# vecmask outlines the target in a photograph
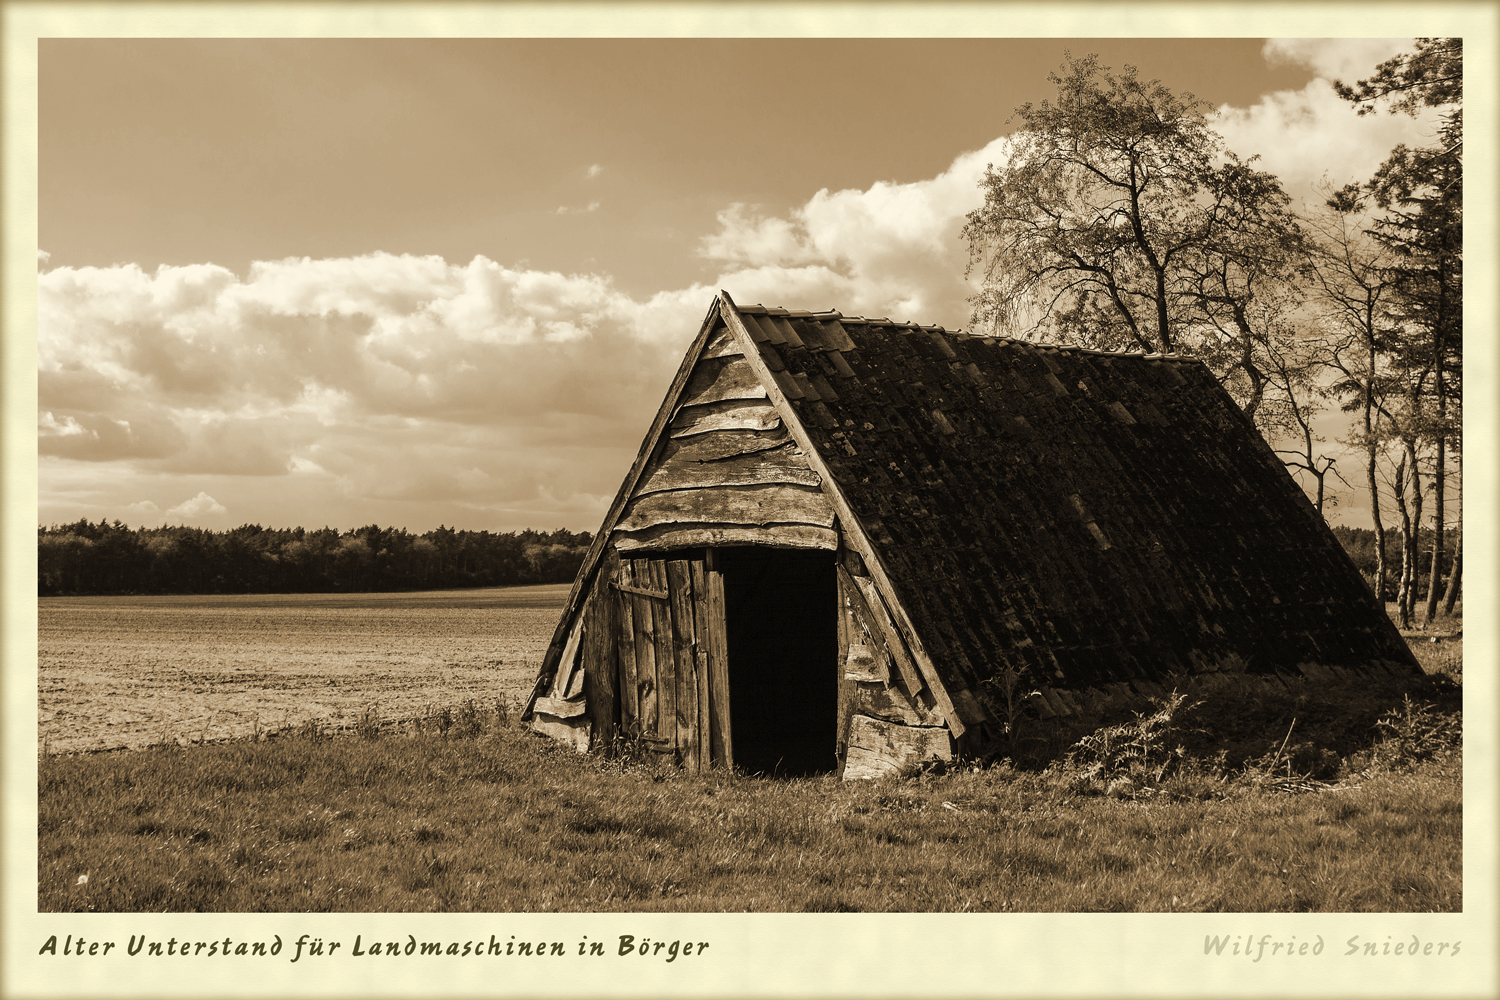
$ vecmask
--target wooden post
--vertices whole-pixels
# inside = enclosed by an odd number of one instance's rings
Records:
[[[694,634],[694,677],[696,689],[698,749],[698,769],[700,773],[708,771],[713,763],[711,740],[712,727],[709,670],[709,638],[711,626],[708,608],[707,581],[703,560],[695,559],[690,562],[690,580],[693,596]]]
[[[668,599],[646,598],[651,607],[655,648],[656,682],[655,695],[657,719],[656,734],[670,746],[675,746],[677,735],[676,692],[676,666],[674,657],[671,607]],[[646,561],[650,575],[648,586],[662,593],[669,592],[665,560],[651,559]]]
[[[658,735],[657,668],[655,633],[656,625],[650,598],[632,593],[629,597],[633,610],[636,683],[639,694],[639,716],[642,735]],[[622,560],[622,566],[627,567],[625,582],[651,586],[647,559]]]
[[[671,617],[672,644],[675,670],[676,740],[684,766],[693,774],[699,771],[699,737],[697,729],[698,714],[694,632],[693,595],[689,565],[686,560],[670,560],[666,564]]]
[[[730,694],[727,643],[727,627],[724,585],[716,549],[709,547],[706,554],[705,567],[707,583],[708,653],[711,743],[711,751],[714,764],[728,768],[733,766],[733,745],[730,718]]]
[[[622,733],[628,738],[638,737],[643,731],[640,714],[638,679],[635,652],[635,637],[633,609],[633,600],[628,594],[611,588],[610,599],[616,610],[616,646],[619,669],[618,687],[620,699]],[[623,568],[618,555],[612,552],[608,571],[611,582],[619,581]]]
[[[596,579],[596,584],[585,607],[583,649],[583,669],[585,698],[592,723],[593,742],[596,748],[606,747],[614,741],[618,714],[615,657],[613,653],[615,629],[612,612],[615,604],[606,577],[602,575]]]

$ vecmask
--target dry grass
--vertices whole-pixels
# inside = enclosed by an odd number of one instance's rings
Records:
[[[904,781],[770,780],[727,775],[693,776],[650,762],[580,755],[472,706],[432,717],[418,729],[331,740],[315,726],[270,741],[45,758],[40,765],[38,909],[112,911],[1257,911],[1457,911],[1461,909],[1461,752],[1450,740],[1425,759],[1394,755],[1299,795],[1254,766],[1231,772],[1195,757],[1156,784],[1109,796],[1099,776],[1068,766],[1037,772],[967,766]]]

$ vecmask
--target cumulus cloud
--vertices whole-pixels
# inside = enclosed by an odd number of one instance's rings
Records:
[[[586,177],[590,179],[597,177],[602,173],[604,168],[600,164],[596,163],[588,166],[586,173]]]
[[[43,269],[50,260],[51,254],[44,250],[38,248],[37,255],[38,270]]]
[[[196,496],[168,509],[166,513],[172,517],[178,517],[186,519],[196,519],[224,514],[228,512],[226,508],[205,492],[200,491]]]
[[[821,308],[838,307],[847,312],[960,326],[967,322],[967,299],[977,288],[964,278],[968,249],[959,235],[966,215],[983,203],[979,183],[987,164],[1004,162],[1005,139],[997,139],[981,150],[963,153],[939,176],[910,183],[878,182],[865,189],[821,190],[786,217],[767,216],[744,204],[733,204],[718,214],[719,230],[700,240],[699,253],[730,268],[719,279],[733,294],[770,295],[766,303]]]
[[[1325,80],[1339,79],[1349,83],[1372,75],[1376,66],[1402,52],[1413,49],[1414,40],[1410,38],[1365,39],[1324,38],[1274,38],[1267,40],[1262,49],[1263,56],[1271,65],[1286,64],[1305,66]]]
[[[1377,64],[1413,47],[1412,39],[1279,39],[1266,42],[1263,55],[1271,62],[1291,62],[1311,68],[1318,75],[1301,90],[1274,92],[1246,109],[1225,106],[1218,109],[1216,125],[1231,149],[1243,156],[1260,155],[1259,168],[1275,173],[1294,197],[1312,199],[1315,186],[1325,178],[1335,187],[1369,179],[1397,143],[1422,144],[1432,139],[1435,117],[1413,119],[1405,115],[1356,116],[1354,107],[1334,94],[1330,81],[1338,78],[1348,82],[1371,75]]]
[[[559,206],[556,210],[556,214],[562,215],[569,214],[585,214],[595,212],[601,207],[601,202],[596,200],[590,202],[585,206],[571,206],[565,205]]]
[[[214,266],[56,268],[39,276],[38,448],[48,483],[60,482],[58,463],[111,463],[111,480],[145,476],[291,477],[324,484],[342,496],[410,500],[439,497],[476,506],[594,503],[617,484],[614,455],[632,450],[715,290],[701,285],[640,299],[619,292],[607,277],[507,268],[483,257],[455,264],[436,257],[376,254],[363,257],[256,262],[244,277]]]

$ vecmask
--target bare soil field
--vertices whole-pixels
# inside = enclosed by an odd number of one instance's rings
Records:
[[[372,705],[382,719],[407,719],[470,699],[487,706],[504,699],[511,706],[529,691],[569,590],[568,585],[404,593],[41,598],[38,610],[38,743],[55,753],[143,747],[160,742],[207,742],[296,726],[315,717],[335,726],[352,724]]]

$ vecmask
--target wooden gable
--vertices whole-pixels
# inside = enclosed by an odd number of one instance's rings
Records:
[[[837,544],[833,509],[821,488],[822,480],[789,433],[761,382],[726,329],[720,325],[710,337],[686,384],[662,435],[612,531],[611,546],[623,554],[722,545],[755,544],[789,548],[835,549]]]

